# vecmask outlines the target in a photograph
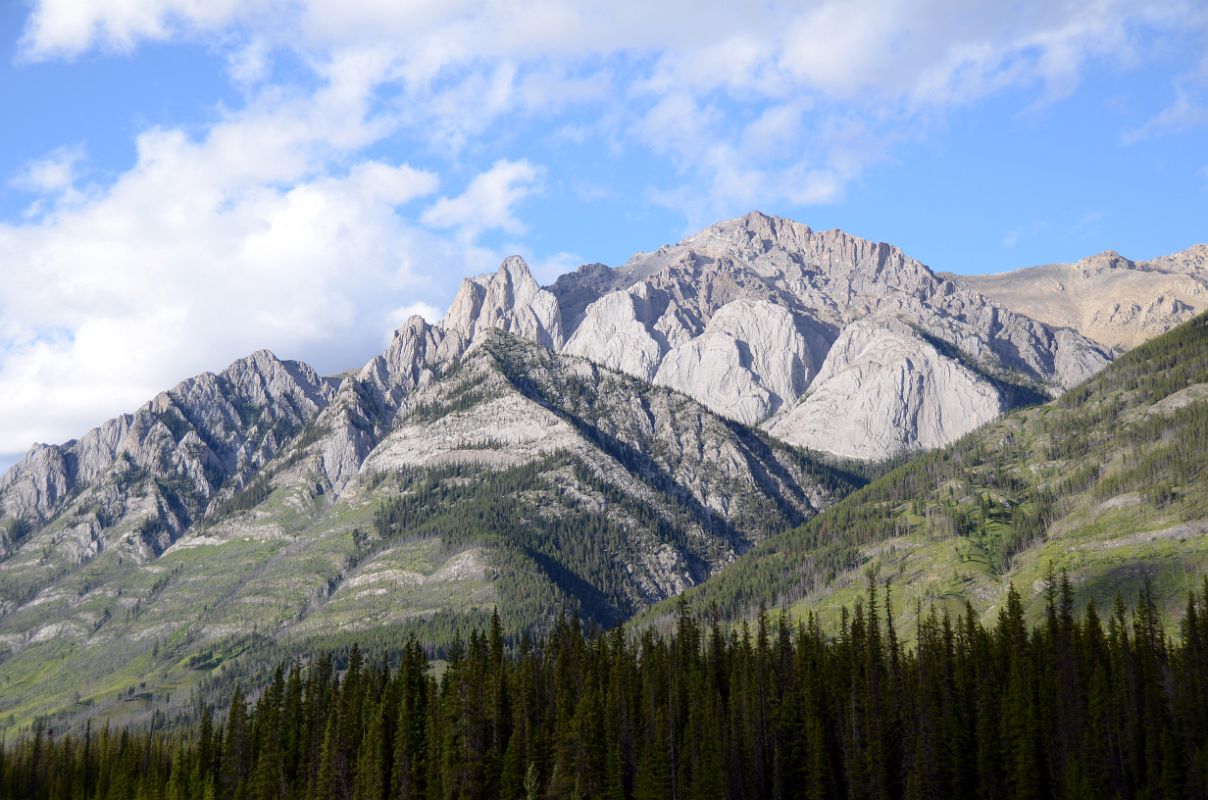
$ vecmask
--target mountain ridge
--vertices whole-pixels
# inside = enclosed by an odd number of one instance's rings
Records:
[[[1190,319],[1208,307],[1208,244],[1196,244],[1184,250],[1145,261],[1134,261],[1110,250],[1071,263],[1043,265],[988,275],[960,275],[941,273],[944,277],[1045,322],[1077,330],[1107,347],[1123,351]]]
[[[690,394],[716,410],[748,424],[766,424],[808,397],[832,347],[846,326],[869,317],[898,315],[990,372],[1018,373],[1022,380],[1049,395],[1080,382],[1108,362],[1110,354],[1072,331],[1053,329],[998,306],[947,281],[891,245],[871,242],[837,231],[818,233],[801,224],[756,212],[717,224],[655,252],[638,254],[616,269],[591,264],[561,277],[544,290],[533,283],[513,310],[479,296],[506,297],[504,288],[491,288],[504,274],[465,280],[443,324],[472,340],[480,317],[558,348],[555,326],[565,340],[561,350]],[[873,436],[852,443],[815,430],[796,432],[780,421],[777,434],[800,445],[846,457],[883,458],[898,454]],[[935,440],[948,441],[1001,413],[1002,403],[988,397],[967,415],[921,437],[908,429],[900,439],[899,450],[916,450]],[[902,398],[886,398],[885,404],[868,406],[858,428],[867,431],[888,423]],[[567,321],[558,313],[563,298],[568,305]],[[778,354],[774,360],[761,359],[759,351]],[[932,356],[946,363],[951,358],[946,351]],[[876,368],[903,369],[901,362]]]

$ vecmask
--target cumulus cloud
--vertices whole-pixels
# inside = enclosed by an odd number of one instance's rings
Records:
[[[377,78],[394,83],[403,93],[394,122],[426,137],[430,147],[454,157],[516,115],[538,119],[570,106],[592,106],[600,118],[625,117],[620,127],[629,142],[671,157],[686,182],[710,194],[695,205],[737,211],[743,207],[726,200],[737,176],[757,182],[754,192],[766,202],[833,202],[918,117],[976,101],[1008,87],[1034,88],[1038,102],[1050,102],[1075,90],[1087,63],[1104,58],[1116,63],[1136,57],[1138,30],[1202,28],[1206,21],[1193,0],[1097,0],[1023,0],[1008,7],[992,0],[825,0],[780,4],[709,4],[623,0],[596,8],[571,0],[489,3],[424,0],[402,4],[368,0],[95,0],[39,0],[24,36],[22,49],[28,59],[77,54],[92,47],[129,48],[141,40],[224,35],[246,42],[232,58],[232,75],[247,82],[263,76],[266,47],[293,48],[322,64],[340,54],[369,53]],[[881,139],[835,157],[835,147],[816,146],[814,135],[844,121],[855,108],[867,135]],[[1185,124],[1188,109],[1177,104],[1149,127]],[[692,196],[681,185],[651,188],[668,198]],[[583,136],[582,124],[559,128]]]
[[[105,417],[131,409],[177,381],[201,371],[219,369],[234,358],[266,345],[285,357],[304,357],[324,371],[354,367],[379,350],[382,334],[398,324],[399,301],[412,296],[408,311],[439,316],[424,297],[443,298],[431,276],[476,271],[499,258],[497,253],[451,241],[414,222],[417,201],[435,195],[441,182],[434,172],[405,164],[348,155],[373,138],[374,124],[356,96],[336,80],[309,97],[257,103],[195,137],[179,129],[151,128],[137,138],[137,162],[114,182],[77,203],[52,205],[42,214],[19,223],[0,224],[0,432],[0,453],[22,450],[35,441],[56,441],[78,434]],[[79,153],[67,150],[27,168],[23,181],[49,194],[69,192]],[[482,198],[493,224],[515,225],[506,208],[485,190],[466,194]],[[503,169],[471,182],[471,187],[509,189]],[[511,173],[519,181],[532,165],[519,165]],[[451,208],[474,209],[468,200]]]
[[[539,190],[543,170],[526,160],[510,161],[505,159],[496,162],[490,169],[476,176],[463,193],[454,197],[441,198],[423,214],[422,221],[429,226],[442,229],[456,229],[462,241],[473,241],[482,231],[499,229],[511,234],[523,233],[525,228],[513,211],[516,204]]]

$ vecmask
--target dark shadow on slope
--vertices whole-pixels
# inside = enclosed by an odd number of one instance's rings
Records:
[[[558,588],[567,595],[577,600],[581,609],[591,615],[592,621],[607,629],[627,620],[630,615],[613,604],[606,595],[595,586],[548,555],[537,550],[525,547],[523,551],[549,579]]]

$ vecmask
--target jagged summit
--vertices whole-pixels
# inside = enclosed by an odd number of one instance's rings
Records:
[[[460,334],[466,341],[472,341],[486,330],[498,329],[524,336],[553,349],[560,349],[565,340],[557,300],[553,294],[541,288],[533,278],[526,262],[519,255],[506,258],[495,273],[464,279],[443,321],[445,329]]]
[[[21,586],[69,566],[84,563],[102,551],[117,550],[140,560],[153,557],[251,482],[262,468],[331,400],[336,388],[301,362],[283,361],[265,349],[233,363],[219,374],[203,373],[161,393],[133,413],[121,415],[62,445],[38,445],[0,478],[0,538],[0,565],[19,552],[27,535],[42,528],[42,546],[52,549],[21,573],[21,579],[0,593],[0,616],[21,597]]]
[[[947,442],[999,414],[1019,394],[1004,388],[1003,380],[1050,394],[1085,379],[1107,362],[1108,354],[1073,332],[1047,327],[957,287],[896,247],[754,211],[719,223],[651,253],[639,253],[617,269],[592,263],[541,288],[520,256],[508,257],[494,272],[464,279],[441,324],[413,317],[397,331],[388,349],[337,388],[306,367],[260,351],[231,365],[221,376],[202,375],[154,399],[139,419],[163,416],[183,397],[197,406],[179,416],[203,421],[199,433],[218,467],[219,485],[246,470],[235,462],[264,460],[238,453],[237,439],[248,432],[219,412],[223,429],[210,436],[214,410],[228,394],[256,408],[288,407],[289,424],[298,427],[321,415],[326,430],[345,432],[338,442],[321,439],[328,478],[335,487],[345,484],[415,391],[474,347],[488,330],[502,330],[691,395],[718,412],[748,424],[763,424],[790,442],[840,454],[871,458]],[[103,472],[121,453],[139,449],[122,443],[136,416],[126,415],[67,445],[37,449],[0,479],[0,501],[11,513],[44,517],[60,499]],[[955,378],[982,388],[960,392],[967,400],[959,413],[938,414],[933,404],[955,392]],[[840,436],[823,424],[795,424],[795,420],[824,419],[843,407],[851,427]],[[882,333],[898,343],[892,348],[854,349],[849,342],[874,342]],[[212,481],[195,481],[203,495],[216,490]],[[842,336],[857,321],[860,336]],[[919,419],[934,420],[926,430],[916,426]],[[901,324],[916,332],[903,338]],[[1091,260],[1112,261],[1110,252]],[[26,480],[26,490],[8,490]],[[891,376],[913,375],[906,383]]]
[[[837,437],[815,427],[800,429],[779,419],[774,429],[791,442],[844,455],[877,458],[955,438],[999,414],[1017,394],[994,382],[1007,375],[1049,395],[1082,381],[1108,362],[1108,352],[1072,332],[1055,330],[996,305],[976,293],[960,289],[896,247],[863,239],[838,230],[820,232],[794,221],[756,212],[717,224],[653,252],[637,254],[616,270],[583,270],[559,279],[549,290],[561,301],[574,302],[574,311],[564,316],[567,339],[563,350],[687,393],[747,424],[768,424],[800,403],[819,403],[828,396],[859,416],[846,436]],[[943,425],[925,433],[912,429],[911,419],[941,419],[918,405],[946,393],[942,380],[960,370],[924,369],[928,388],[911,396],[878,396],[851,404],[850,388],[819,393],[818,375],[839,375],[838,365],[822,369],[844,328],[860,320],[900,318],[945,347],[893,350],[902,361],[890,364],[873,361],[867,366],[895,375],[938,352],[939,358],[972,366],[984,385],[1000,388],[972,396],[995,399],[970,404],[961,415],[945,415]],[[829,406],[793,419],[835,413]],[[902,425],[907,429],[888,435],[886,429]],[[873,383],[902,387],[887,379]],[[778,354],[771,362],[758,354]],[[888,451],[885,442],[902,443]]]
[[[805,520],[853,488],[852,478],[762,433],[715,415],[691,399],[496,328],[484,328],[476,340],[417,319],[402,327],[386,352],[346,379],[324,408],[292,435],[283,435],[275,453],[240,490],[215,492],[204,516],[183,486],[192,474],[184,463],[129,465],[73,497],[44,523],[5,516],[0,533],[0,681],[17,665],[47,658],[71,671],[88,705],[78,705],[60,681],[45,680],[24,695],[39,708],[88,715],[111,708],[114,674],[135,669],[155,694],[150,706],[167,704],[166,683],[177,706],[191,701],[180,685],[209,675],[211,658],[261,657],[273,646],[347,636],[395,635],[405,626],[435,632],[474,625],[497,606],[511,635],[546,624],[561,607],[597,624],[613,624],[702,580],[768,535]],[[190,432],[156,452],[182,459],[204,443]],[[169,532],[167,512],[180,506],[188,511]],[[13,709],[0,700],[0,731]]]

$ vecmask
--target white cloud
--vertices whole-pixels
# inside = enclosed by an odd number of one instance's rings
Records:
[[[45,58],[175,37],[230,37],[237,42],[230,69],[237,80],[253,84],[265,75],[265,56],[275,48],[296,49],[331,76],[344,72],[347,86],[391,84],[402,94],[380,126],[419,135],[434,151],[456,159],[482,139],[506,137],[514,118],[542,119],[570,107],[590,107],[601,128],[571,122],[554,128],[565,141],[615,134],[672,159],[685,179],[714,194],[696,200],[696,207],[740,210],[741,196],[726,200],[736,176],[760,178],[752,193],[766,202],[828,202],[843,196],[847,185],[883,157],[886,146],[933,115],[1010,87],[1030,88],[1041,104],[1074,91],[1087,64],[1098,59],[1119,65],[1137,59],[1139,32],[1202,30],[1208,23],[1195,0],[1095,0],[1026,0],[1007,6],[993,0],[817,0],[805,3],[741,4],[620,0],[602,7],[571,1],[477,3],[466,0],[205,0],[39,0],[22,41],[26,58]],[[825,140],[826,132],[854,112],[862,118],[862,146],[843,148]],[[1189,110],[1177,104],[1151,126],[1183,125]],[[664,197],[693,197],[675,187],[661,188]],[[795,187],[778,176],[795,175]]]
[[[189,30],[218,28],[259,6],[269,6],[269,2],[249,0],[89,0],[38,0],[33,7],[22,42],[25,57],[36,60],[60,56],[75,56],[93,47],[128,51],[141,42],[167,39]]]
[[[515,235],[526,230],[514,213],[514,207],[525,198],[539,191],[543,170],[526,160],[515,161],[499,160],[487,171],[475,177],[463,193],[455,197],[441,198],[421,216],[424,224],[441,229],[456,228],[462,241],[474,241],[482,231],[498,229]]]
[[[499,253],[451,242],[409,221],[408,205],[436,193],[440,180],[432,171],[355,155],[377,130],[353,78],[342,72],[312,96],[256,101],[243,112],[226,117],[197,139],[178,129],[152,128],[138,137],[136,163],[112,184],[70,204],[57,204],[25,223],[0,223],[0,431],[0,454],[24,449],[34,441],[60,441],[147,400],[158,391],[200,371],[221,369],[232,359],[266,345],[285,357],[304,357],[327,372],[358,365],[380,349],[382,333],[395,325],[400,307],[437,317],[431,302],[446,295],[433,275],[475,273],[498,261]],[[538,171],[532,164],[506,164],[470,184],[469,199],[448,207],[451,222],[458,207],[469,213],[478,197],[488,224],[517,227],[508,204]],[[49,192],[67,191],[80,158],[66,150],[25,171],[30,185]]]
[[[269,73],[270,65],[270,48],[267,42],[261,37],[257,37],[230,52],[227,58],[228,72],[234,82],[243,86],[251,86],[262,82]]]
[[[12,184],[19,188],[39,194],[48,194],[61,193],[74,188],[78,175],[78,167],[85,154],[84,146],[80,144],[56,149],[43,158],[31,162],[13,179]]]
[[[559,68],[625,52],[655,56],[650,70],[636,75],[633,86],[651,93],[729,91],[783,99],[805,90],[845,96],[874,91],[874,102],[903,97],[922,103],[964,101],[1008,81],[1045,82],[1064,92],[1089,57],[1130,52],[1132,26],[1200,24],[1194,1],[1172,0],[1138,3],[1127,0],[1024,0],[1008,7],[992,0],[838,0],[762,5],[622,0],[598,8],[571,0],[482,4],[465,0],[421,0],[401,4],[384,0],[169,0],[41,0],[35,4],[22,44],[30,57],[72,55],[93,47],[131,47],[139,42],[232,29],[274,38],[277,44],[324,53],[356,48],[389,49],[409,87],[427,87],[447,69],[540,64],[528,79],[540,84],[543,75],[553,75],[548,90],[537,90],[544,99],[596,92]]]

